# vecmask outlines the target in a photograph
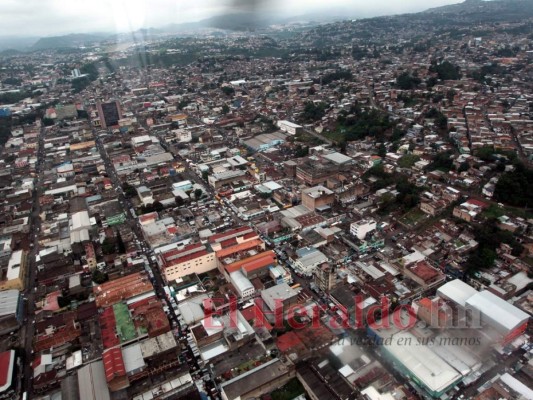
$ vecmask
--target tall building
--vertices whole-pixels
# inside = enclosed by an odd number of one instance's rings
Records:
[[[335,285],[336,282],[335,275],[336,277],[335,268],[331,266],[327,263],[324,263],[314,271],[314,283],[321,291],[329,293],[329,292]]]
[[[100,126],[105,129],[112,126],[118,125],[118,120],[122,119],[122,115],[119,101],[113,101],[105,103],[97,102],[98,115],[100,120]]]

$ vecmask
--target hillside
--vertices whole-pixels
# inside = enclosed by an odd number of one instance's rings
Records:
[[[34,50],[57,49],[60,48],[75,48],[92,43],[106,39],[109,35],[101,34],[69,34],[69,35],[49,37],[40,38],[37,42],[32,45],[31,49]]]
[[[316,27],[301,35],[299,39],[301,43],[310,46],[334,45],[340,42],[364,45],[383,45],[390,41],[397,42],[399,38],[406,41],[421,40],[425,37],[441,38],[450,37],[456,37],[466,34],[477,34],[482,35],[483,31],[478,31],[478,25],[483,24],[485,28],[492,25],[492,29],[513,29],[502,24],[522,23],[533,17],[533,0],[496,0],[492,1],[472,0],[467,0],[462,3],[432,9],[418,13],[379,17],[350,21],[339,22]],[[531,22],[524,28],[531,33]]]

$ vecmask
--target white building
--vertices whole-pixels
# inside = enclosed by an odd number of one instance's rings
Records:
[[[300,132],[303,128],[302,126],[293,123],[289,121],[283,120],[281,120],[277,122],[277,126],[283,131],[291,135],[295,135]]]
[[[362,221],[355,222],[350,225],[350,233],[355,236],[360,240],[363,240],[369,232],[376,230],[377,226],[376,221],[372,220],[360,220]]]
[[[245,299],[250,298],[255,294],[255,289],[253,285],[249,279],[243,274],[241,270],[240,270],[229,273],[229,275],[231,282],[235,288],[238,292],[240,298]]]
[[[174,130],[171,132],[176,140],[182,143],[188,143],[192,141],[192,134],[190,130],[180,129],[176,129],[178,130]]]
[[[187,180],[185,181],[184,181],[173,183],[172,188],[174,190],[181,190],[185,191],[190,190],[193,188],[193,185],[191,181]]]
[[[305,247],[296,251],[297,258],[293,262],[293,266],[295,270],[302,274],[307,276],[311,276],[316,268],[317,267],[328,261],[328,258],[320,251],[313,247]]]

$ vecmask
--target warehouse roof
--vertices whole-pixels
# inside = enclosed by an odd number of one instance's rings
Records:
[[[462,376],[452,367],[436,354],[428,346],[419,346],[416,337],[406,331],[401,331],[394,335],[390,342],[385,342],[384,346],[391,355],[404,365],[405,368],[431,391],[435,393],[440,393],[456,383]]]
[[[480,311],[486,318],[493,322],[498,326],[510,331],[518,327],[529,320],[529,315],[503,299],[486,290],[484,290],[470,297],[466,302],[469,306]]]
[[[462,281],[458,279],[456,279],[443,285],[437,290],[437,294],[442,298],[450,300],[464,307],[466,305],[466,301],[472,296],[478,293],[476,289]]]
[[[7,316],[11,315],[16,313],[18,305],[19,297],[19,291],[15,289],[12,290],[0,291],[0,317]]]
[[[77,371],[79,386],[80,398],[87,400],[110,400],[110,394],[106,381],[103,361],[100,360],[83,366]]]

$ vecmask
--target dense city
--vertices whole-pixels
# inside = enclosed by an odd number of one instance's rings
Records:
[[[211,28],[195,34],[163,32],[92,39],[73,36],[41,39],[32,51],[0,51],[0,399],[84,400],[215,399],[307,400],[533,399],[533,350],[530,319],[533,309],[533,8],[530,0],[471,1],[412,14],[310,25],[290,23],[238,30]]]

